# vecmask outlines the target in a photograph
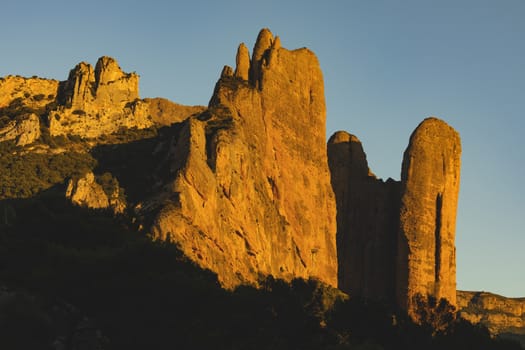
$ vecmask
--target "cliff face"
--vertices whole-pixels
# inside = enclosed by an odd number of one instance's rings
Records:
[[[262,30],[256,42],[251,60],[244,45],[240,45],[237,56],[237,70],[226,66],[216,87],[208,112],[186,121],[174,151],[176,177],[171,186],[170,204],[164,205],[153,226],[153,236],[162,239],[169,238],[179,243],[186,254],[201,265],[217,272],[221,282],[228,287],[243,283],[256,283],[259,275],[272,275],[285,279],[314,276],[331,285],[336,285],[337,271],[335,240],[335,202],[330,183],[325,144],[325,106],[322,76],[318,62],[313,53],[306,49],[290,51],[280,47],[280,41],[267,30]]]
[[[364,296],[377,300],[393,301],[395,282],[396,237],[398,223],[399,203],[399,183],[390,179],[386,182],[376,178],[369,168],[361,143],[357,137],[340,130],[332,136],[328,143],[328,153],[331,172],[331,181],[337,201],[337,228],[338,280],[339,288],[353,295]]]
[[[460,159],[461,146],[459,136],[455,130],[439,119],[429,117],[419,125],[412,135],[403,161],[401,182],[379,180],[370,172],[362,146],[357,137],[344,132],[338,132],[331,137],[328,146],[332,184],[337,200],[337,240],[339,267],[339,287],[350,294],[378,300],[395,301],[412,315],[414,311],[413,298],[417,295],[444,298],[454,305],[456,301],[455,244],[455,222],[459,183]]]
[[[431,295],[439,299],[446,298],[452,305],[456,305],[456,277],[455,234],[457,203],[459,190],[461,145],[458,133],[443,121],[435,118],[428,118],[419,125],[411,136],[409,145],[404,155],[401,178],[402,188],[400,216],[400,226],[398,238],[397,295],[398,304],[410,310],[412,299],[416,294]]]
[[[498,295],[486,292],[457,291],[457,300],[459,316],[475,324],[479,323],[487,327],[492,334],[497,335],[505,335],[512,334],[525,346],[525,298],[508,298]]]

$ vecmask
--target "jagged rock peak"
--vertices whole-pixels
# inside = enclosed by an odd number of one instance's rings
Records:
[[[234,75],[233,68],[227,65],[225,65],[221,73],[221,78],[230,77],[232,77]]]
[[[400,227],[398,235],[398,257],[397,296],[399,305],[406,308],[410,314],[414,311],[413,299],[417,294],[447,299],[451,304],[456,305],[456,279],[455,234],[457,204],[460,179],[460,166],[461,144],[459,134],[445,122],[435,117],[430,117],[421,122],[411,136],[410,141],[403,158],[400,218]]]
[[[238,48],[236,58],[236,64],[235,77],[244,80],[248,80],[249,76],[250,62],[249,51],[245,44],[241,43]]]
[[[261,68],[264,62],[265,56],[268,50],[272,48],[272,45],[274,40],[273,35],[269,29],[265,28],[259,32],[256,42],[254,46],[250,68],[250,81],[252,85],[256,86],[260,84],[261,72]]]
[[[98,59],[95,69],[95,77],[97,85],[106,84],[113,81],[117,80],[127,75],[124,73],[115,59],[107,56],[103,56]]]
[[[253,51],[252,62],[256,62],[260,60],[268,49],[271,48],[273,41],[273,35],[269,29],[263,28],[259,33]]]
[[[70,72],[64,88],[65,100],[66,106],[78,109],[83,109],[86,103],[89,103],[94,97],[93,85],[95,81],[95,76],[92,64],[84,62],[79,62]]]

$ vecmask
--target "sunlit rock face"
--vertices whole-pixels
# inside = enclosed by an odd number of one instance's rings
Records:
[[[270,275],[288,280],[294,277],[314,277],[335,286],[337,282],[337,259],[335,241],[336,211],[327,162],[325,138],[325,104],[322,74],[316,57],[309,49],[289,50],[280,47],[280,40],[265,28],[259,34],[251,60],[244,45],[239,46],[236,71],[226,66],[216,87],[207,112],[186,121],[173,151],[175,179],[170,185],[171,194],[156,219],[152,230],[155,237],[175,241],[190,258],[217,273],[222,284],[228,288],[242,283],[257,283],[259,276]]]
[[[339,266],[338,286],[349,294],[367,298],[395,302],[411,314],[416,306],[411,303],[417,295],[448,299],[451,304],[456,305],[455,224],[459,185],[461,144],[458,133],[443,121],[436,118],[427,118],[413,132],[403,160],[401,181],[397,182],[390,179],[385,182],[376,178],[369,169],[363,148],[356,136],[343,132],[336,132],[328,141],[328,152],[332,184],[337,201],[337,242]]]
[[[68,79],[61,84],[58,99],[58,107],[49,114],[49,128],[51,136],[62,135],[75,135],[91,138],[116,132],[123,128],[133,128],[142,129],[157,125],[167,125],[184,120],[190,115],[202,111],[203,107],[190,107],[178,105],[164,99],[140,99],[138,86],[139,76],[135,73],[124,73],[114,58],[100,57],[94,69],[90,64],[82,62],[70,71]]]
[[[27,145],[32,143],[39,138],[41,133],[40,128],[40,121],[38,116],[33,113],[29,113],[21,116],[16,119],[11,121],[4,126],[0,128],[0,142],[11,140],[15,140],[17,146],[22,146]]]
[[[18,76],[7,76],[0,79],[0,142],[14,140],[18,146],[22,146],[30,144],[37,140],[41,134],[41,128],[39,114],[45,113],[46,109],[50,108],[54,105],[59,85],[58,80],[53,80],[38,78],[26,78]]]
[[[427,295],[447,299],[451,304],[456,305],[456,272],[455,239],[456,216],[460,179],[460,166],[461,144],[459,134],[445,122],[436,118],[427,118],[419,125],[411,136],[409,145],[404,155],[401,178],[401,194],[400,223],[398,236],[397,283],[397,298],[399,305],[406,308],[410,313],[413,309],[412,300],[416,294]]]
[[[457,304],[459,312],[459,316],[475,324],[479,323],[487,327],[493,335],[515,334],[514,338],[519,339],[523,346],[525,343],[525,298],[508,298],[498,295],[486,292],[457,291]]]
[[[75,135],[86,138],[92,138],[113,133],[126,128],[134,128],[141,129],[153,126],[165,126],[185,120],[188,116],[202,112],[205,108],[201,106],[183,106],[161,98],[140,99],[138,86],[139,76],[134,73],[124,73],[115,59],[106,56],[100,57],[94,69],[89,63],[81,62],[71,71],[66,82],[35,77],[29,78],[10,76],[0,78],[0,142],[15,139],[18,145],[22,146],[33,142],[39,138],[41,128],[48,129],[51,136],[66,135]]]

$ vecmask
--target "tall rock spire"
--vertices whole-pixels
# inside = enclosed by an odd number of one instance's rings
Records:
[[[413,298],[419,294],[424,297],[428,296],[447,299],[451,304],[456,305],[456,275],[455,238],[456,215],[460,178],[460,164],[461,146],[459,134],[445,122],[436,118],[426,118],[416,129],[411,136],[409,145],[404,154],[402,169],[402,189],[400,215],[400,225],[398,237],[397,283],[397,299],[400,306],[407,309],[410,315],[414,311]]]
[[[248,48],[246,47],[244,43],[241,43],[238,48],[236,59],[236,64],[235,77],[242,79],[247,81],[249,77],[250,61]]]

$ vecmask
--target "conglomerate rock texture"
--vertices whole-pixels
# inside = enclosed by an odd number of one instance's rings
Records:
[[[401,177],[402,187],[398,241],[397,266],[397,300],[399,305],[412,311],[412,298],[418,294],[447,299],[452,305],[456,305],[456,267],[455,242],[456,214],[460,180],[460,166],[461,144],[459,134],[445,122],[436,118],[426,118],[416,129],[411,136],[409,145],[404,154]]]
[[[260,275],[272,275],[279,278],[314,277],[335,286],[337,282],[337,261],[335,240],[336,222],[336,210],[334,197],[330,184],[325,142],[325,105],[322,75],[317,59],[311,51],[304,49],[290,51],[280,47],[280,40],[265,29],[259,33],[251,61],[244,45],[240,45],[237,57],[237,70],[225,67],[210,102],[208,111],[185,122],[173,151],[175,180],[169,185],[172,194],[164,203],[154,223],[152,231],[154,237],[176,241],[190,258],[217,273],[222,284],[228,288],[243,283],[256,284]]]

